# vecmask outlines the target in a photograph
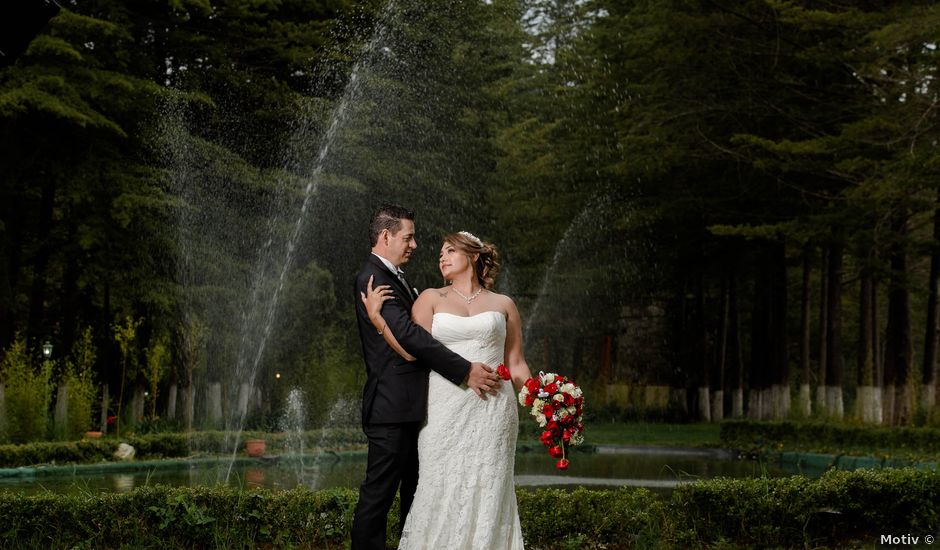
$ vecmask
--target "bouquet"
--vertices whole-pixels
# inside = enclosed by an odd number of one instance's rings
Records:
[[[566,447],[582,444],[584,427],[582,421],[583,396],[580,387],[566,377],[553,373],[540,372],[537,378],[528,378],[518,396],[520,404],[526,407],[531,407],[530,413],[543,430],[539,440],[548,448],[549,454],[554,458],[559,458],[556,467],[561,470],[566,470],[569,465],[566,455]]]

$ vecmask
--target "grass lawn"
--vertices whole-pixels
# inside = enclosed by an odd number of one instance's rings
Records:
[[[587,424],[585,428],[585,442],[591,444],[648,445],[661,445],[699,447],[720,447],[719,432],[719,425],[706,423],[678,424],[638,422],[622,423],[614,422],[610,423]]]

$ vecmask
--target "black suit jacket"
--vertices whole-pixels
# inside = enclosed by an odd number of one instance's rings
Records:
[[[448,349],[411,320],[411,308],[416,298],[414,291],[404,286],[396,274],[392,273],[378,257],[371,253],[369,259],[355,280],[354,293],[358,325],[367,374],[367,380],[363,391],[362,420],[364,424],[381,424],[423,421],[426,416],[429,369],[432,369],[455,384],[461,384],[469,371],[470,362]],[[370,275],[374,277],[373,286],[390,285],[394,292],[394,298],[383,303],[382,314],[393,334],[404,349],[417,358],[417,362],[408,362],[395,352],[377,332],[368,317],[359,292],[365,292]]]

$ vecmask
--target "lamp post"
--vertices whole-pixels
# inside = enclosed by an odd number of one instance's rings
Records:
[[[51,359],[53,351],[53,345],[47,340],[42,346],[42,354],[44,359],[47,360]]]

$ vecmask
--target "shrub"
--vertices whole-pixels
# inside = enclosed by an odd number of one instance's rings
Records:
[[[49,418],[48,414],[52,391],[51,379],[52,363],[47,361],[43,362],[38,369],[33,366],[27,351],[25,341],[17,338],[5,353],[0,369],[0,379],[4,385],[5,432],[7,440],[16,443],[20,443],[47,437],[48,433]]]
[[[716,479],[678,487],[673,495],[666,515],[670,521],[668,538],[678,546],[707,547],[726,540],[743,547],[809,547],[853,545],[860,541],[874,542],[880,534],[895,533],[934,534],[940,519],[940,472],[906,469],[830,471],[817,480],[799,476],[767,479]]]
[[[74,345],[70,359],[66,363],[62,382],[67,389],[68,403],[66,415],[65,433],[56,435],[64,439],[78,439],[91,427],[93,420],[92,414],[94,406],[96,388],[93,379],[93,372],[96,355],[96,349],[93,342],[91,330],[87,328]]]
[[[526,547],[545,548],[569,548],[573,550],[599,543],[612,543],[616,545],[626,545],[658,537],[657,528],[663,505],[661,500],[645,489],[625,488],[610,490],[591,490],[580,488],[573,491],[557,489],[545,489],[533,491],[517,491],[520,516]]]
[[[870,453],[880,449],[893,454],[940,454],[940,429],[929,427],[879,427],[816,422],[780,422],[731,420],[722,422],[720,429],[720,438],[723,446],[753,452],[758,452],[785,447],[792,449],[842,453],[858,451]]]
[[[527,548],[550,550],[574,548],[798,548],[872,545],[882,533],[935,534],[940,518],[940,473],[927,471],[906,469],[846,472],[832,472],[817,480],[797,476],[777,479],[719,479],[702,481],[679,487],[670,498],[662,499],[643,489],[591,490],[517,490],[521,524]],[[213,548],[344,548],[348,542],[357,492],[351,489],[333,489],[315,492],[302,488],[278,492],[263,490],[242,491],[225,487],[170,488],[142,487],[126,494],[31,495],[0,491],[0,546],[8,548]],[[389,515],[389,545],[396,545],[397,504]]]
[[[341,548],[350,528],[356,493],[348,488],[316,492],[303,489],[274,493],[258,491],[242,492],[227,488],[186,488],[144,487],[127,494],[76,495],[72,496],[49,494],[30,496],[7,493],[0,494],[0,516],[5,518],[2,535],[3,547],[38,548],[88,547],[99,548],[255,548],[260,547]]]
[[[196,454],[226,455],[243,448],[245,439],[266,439],[269,452],[273,453],[291,451],[287,446],[288,434],[280,433],[240,432],[237,437],[233,432],[211,431],[186,433],[162,433],[74,442],[39,442],[16,445],[0,445],[0,468],[9,468],[42,464],[91,463],[111,460],[119,442],[126,442],[135,447],[138,459],[175,458],[185,457]],[[303,432],[305,452],[314,452],[318,449],[335,450],[358,447],[365,443],[365,438],[361,430],[347,429],[326,429]]]

